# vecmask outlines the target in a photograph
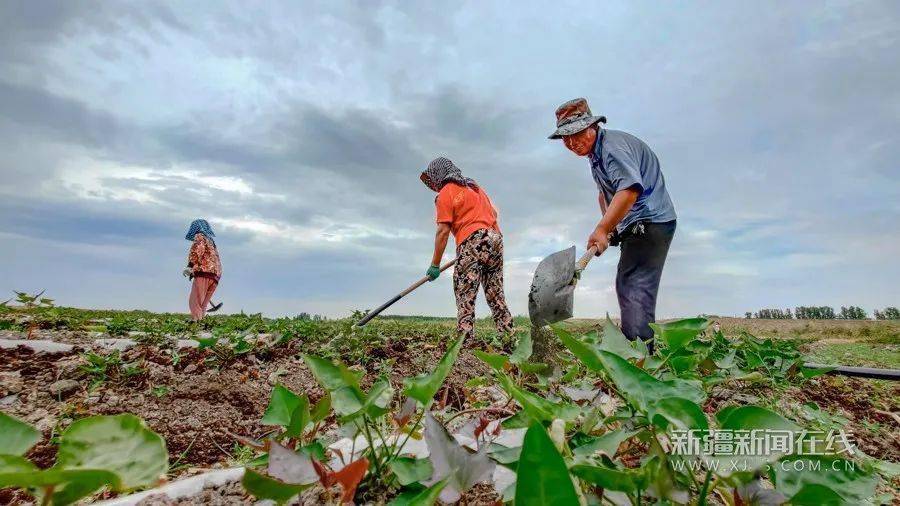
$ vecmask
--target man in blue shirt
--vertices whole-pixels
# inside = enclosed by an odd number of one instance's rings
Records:
[[[607,119],[602,116],[593,116],[584,97],[563,103],[556,111],[557,129],[549,138],[563,140],[566,147],[577,155],[589,157],[592,175],[598,187],[598,199],[603,217],[588,238],[587,248],[596,247],[598,257],[611,245],[620,245],[621,251],[616,280],[616,290],[620,308],[622,332],[630,339],[642,338],[653,349],[653,333],[648,324],[654,322],[657,293],[667,253],[676,228],[676,214],[663,177],[657,157],[643,141],[625,132],[601,128]]]

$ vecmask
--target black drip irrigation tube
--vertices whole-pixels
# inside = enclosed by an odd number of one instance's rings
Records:
[[[900,381],[900,369],[886,369],[862,367],[838,366],[813,363],[805,363],[803,367],[814,369],[831,369],[825,374],[836,375],[841,375],[851,377],[865,378],[887,380]]]

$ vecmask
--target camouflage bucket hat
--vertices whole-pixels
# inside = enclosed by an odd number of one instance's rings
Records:
[[[557,123],[557,130],[547,138],[552,139],[557,139],[563,136],[575,134],[599,122],[606,123],[606,116],[593,116],[585,98],[578,98],[569,101],[559,106],[556,111]]]

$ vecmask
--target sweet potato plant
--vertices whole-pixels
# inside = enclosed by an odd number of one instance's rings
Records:
[[[851,456],[844,444],[808,456],[776,451],[762,456],[733,456],[714,449],[686,455],[677,451],[687,430],[701,439],[718,431],[799,430],[800,440],[813,443],[802,431],[836,425],[832,415],[812,404],[774,402],[822,371],[805,369],[795,341],[711,332],[701,317],[656,326],[657,352],[651,355],[643,345],[626,340],[610,320],[596,332],[572,332],[573,325],[555,327],[561,351],[542,364],[533,356],[528,334],[521,335],[517,346],[493,341],[486,321],[473,341],[444,343],[453,323],[386,319],[359,330],[351,320],[266,319],[258,315],[217,315],[194,325],[182,315],[0,306],[0,328],[24,333],[31,328],[96,332],[128,336],[140,342],[134,363],[165,364],[169,353],[173,378],[192,379],[181,359],[223,378],[269,370],[269,380],[256,378],[255,389],[286,374],[298,353],[322,391],[294,391],[283,385],[275,385],[260,423],[272,429],[261,441],[230,435],[254,451],[242,481],[249,494],[283,503],[300,497],[302,502],[428,504],[485,498],[492,487],[473,487],[497,480],[511,484],[492,497],[514,504],[877,504],[889,501],[875,492],[882,478],[897,474],[896,468],[855,451]],[[138,418],[123,415],[77,420],[60,437],[57,464],[43,471],[23,457],[36,440],[33,429],[9,417],[0,417],[0,487],[19,487],[43,502],[64,504],[107,490],[117,493],[153,485],[166,467],[163,441],[146,435]],[[76,372],[95,380],[107,378],[98,390],[118,385],[114,353],[95,360],[85,354]],[[157,457],[125,462],[131,452],[114,451],[114,441],[151,442]],[[201,436],[224,437],[242,427],[231,420],[227,430],[210,421],[196,429]],[[174,337],[195,338],[198,350],[176,350]],[[736,402],[746,390],[768,392],[773,398]],[[397,371],[427,368],[427,373],[398,382]],[[147,462],[152,471],[139,480],[127,477]],[[446,347],[436,365],[428,350]],[[487,364],[473,372],[471,354]],[[22,351],[9,355],[42,364]],[[309,385],[304,378],[289,378],[289,385]],[[93,447],[99,448],[91,457],[73,457]],[[113,428],[129,419],[127,432]],[[237,413],[245,413],[245,405],[236,403]],[[154,388],[175,388],[173,381]],[[457,400],[447,404],[447,391]]]
[[[65,505],[74,503],[97,492],[105,487],[114,493],[157,484],[168,468],[168,456],[163,439],[146,427],[143,421],[133,415],[93,416],[76,421],[62,433],[55,464],[48,469],[40,469],[23,456],[40,440],[40,432],[23,422],[0,412],[0,488],[20,488],[36,498],[43,505]]]
[[[359,385],[361,374],[340,363],[307,354],[303,359],[327,394],[311,410],[307,396],[296,394],[279,385],[274,390],[262,422],[282,426],[282,430],[278,435],[255,446],[267,453],[267,468],[265,474],[248,468],[243,479],[245,488],[255,496],[281,502],[289,500],[305,489],[318,484],[328,490],[335,484],[341,484],[340,503],[352,502],[358,488],[364,489],[366,494],[381,497],[399,492],[394,502],[398,504],[430,504],[439,496],[450,502],[458,500],[461,494],[476,484],[488,479],[495,465],[488,457],[486,447],[472,455],[455,441],[429,411],[436,395],[459,354],[463,339],[458,339],[449,348],[432,372],[405,381],[402,392],[406,399],[396,411],[390,411],[396,393],[387,378],[376,380],[366,393]],[[326,460],[323,445],[315,439],[320,422],[328,416],[330,409],[340,426],[340,433],[355,440],[360,436],[365,440],[359,453],[354,446],[348,455],[337,455],[341,468],[335,472]],[[431,458],[419,460],[405,456],[402,450],[411,438],[422,439],[422,423]]]
[[[701,437],[715,431],[792,431],[804,438],[803,428],[761,405],[728,406],[709,416],[701,408],[710,391],[718,386],[751,382],[800,382],[823,371],[803,369],[800,355],[793,346],[745,335],[734,341],[705,330],[709,322],[698,317],[654,326],[660,350],[651,356],[644,345],[628,341],[610,320],[601,331],[577,337],[560,326],[553,329],[568,352],[559,357],[562,368],[529,362],[530,346],[526,336],[512,354],[475,353],[493,369],[493,383],[509,396],[505,407],[472,408],[475,445],[462,445],[441,422],[459,416],[434,407],[434,399],[458,355],[462,341],[454,341],[432,372],[406,380],[399,396],[384,377],[365,391],[359,386],[360,374],[339,363],[306,354],[304,360],[328,395],[311,407],[308,398],[276,385],[262,423],[281,426],[276,436],[254,445],[268,454],[254,462],[266,470],[248,468],[243,481],[248,493],[285,503],[310,487],[323,487],[331,501],[345,503],[394,497],[392,504],[452,503],[475,484],[490,481],[498,465],[516,473],[515,483],[503,492],[503,500],[519,505],[594,504],[874,504],[878,462],[858,452],[850,457],[846,445],[804,456],[783,451],[757,455],[732,455],[714,450],[687,455],[672,451],[685,432]],[[326,449],[318,429],[333,414],[344,436],[365,441],[345,455]],[[502,431],[526,429],[520,447],[506,447],[494,442]],[[409,455],[407,444],[412,438],[424,438],[428,451],[427,459]],[[496,421],[485,415],[510,411],[512,415]]]

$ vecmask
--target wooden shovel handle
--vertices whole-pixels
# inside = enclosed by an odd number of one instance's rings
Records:
[[[581,271],[585,269],[592,258],[596,256],[597,250],[597,246],[591,246],[584,254],[576,263],[575,268],[576,271]]]

